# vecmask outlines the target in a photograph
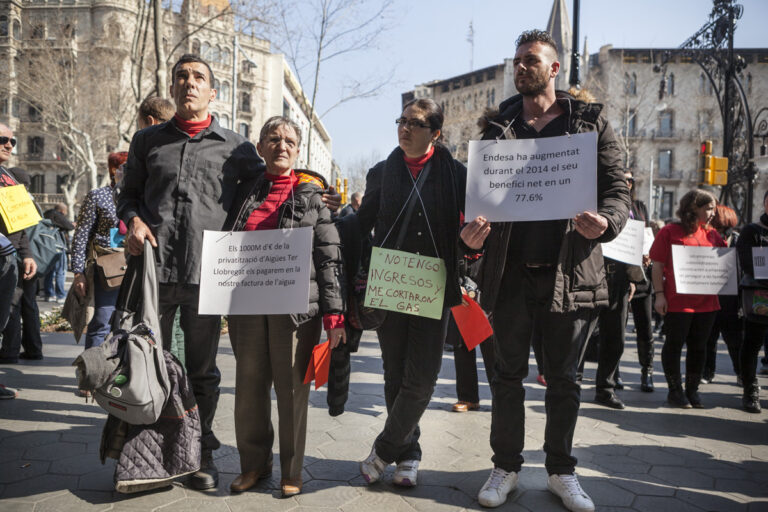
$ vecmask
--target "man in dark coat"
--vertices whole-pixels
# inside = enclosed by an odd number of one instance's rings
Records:
[[[540,329],[545,373],[548,384],[545,399],[547,418],[544,446],[549,489],[561,498],[566,508],[576,511],[595,510],[592,501],[581,488],[574,473],[576,460],[570,453],[580,402],[580,388],[576,378],[579,350],[595,317],[595,307],[607,305],[608,296],[600,243],[610,241],[619,234],[628,216],[629,194],[622,170],[619,148],[612,130],[601,112],[602,105],[579,102],[567,94],[555,91],[554,82],[559,70],[556,44],[548,33],[532,29],[519,37],[514,62],[514,81],[520,94],[506,100],[500,105],[498,114],[486,118],[483,139],[552,137],[592,131],[597,132],[597,212],[586,211],[571,219],[530,222],[494,223],[484,244],[484,262],[479,277],[483,309],[493,312],[496,347],[495,377],[492,383],[493,407],[491,434],[494,469],[477,497],[481,505],[491,507],[500,506],[516,486],[523,459],[522,454],[525,434],[523,378],[527,377],[531,335],[535,327]],[[469,247],[478,248],[469,229],[461,235]]]

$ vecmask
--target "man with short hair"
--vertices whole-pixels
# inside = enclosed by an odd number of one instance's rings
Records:
[[[356,212],[359,208],[361,203],[362,195],[360,192],[354,192],[350,197],[350,203],[343,208],[339,213],[339,218],[342,218],[346,216]]]
[[[9,233],[4,221],[0,217],[0,288],[4,290],[0,297],[0,319],[11,319],[11,323],[20,325],[22,282],[31,280],[35,275],[37,267],[29,247],[29,241],[24,230]],[[11,156],[13,148],[16,144],[16,140],[11,129],[4,124],[0,124],[0,187],[13,186],[20,184],[17,178],[10,173],[5,167]],[[21,335],[20,331],[8,332],[6,322],[2,322],[4,326],[0,351],[0,364],[13,364],[18,362]],[[16,252],[22,261],[17,266]],[[10,294],[6,293],[8,289],[15,290]]]
[[[462,233],[462,240],[473,249],[484,247],[483,267],[478,278],[483,309],[493,312],[496,341],[496,366],[492,383],[493,407],[491,434],[494,468],[478,495],[479,504],[489,507],[500,506],[517,485],[525,439],[523,378],[527,377],[531,335],[535,328],[541,333],[543,362],[547,383],[545,398],[546,421],[544,446],[549,489],[561,498],[565,506],[571,511],[593,511],[594,505],[573,474],[577,460],[570,452],[580,403],[580,388],[576,376],[580,348],[595,317],[596,308],[607,305],[607,291],[600,244],[616,237],[624,226],[628,215],[629,195],[622,169],[619,149],[612,129],[601,113],[602,105],[579,102],[566,93],[555,91],[554,83],[560,67],[556,44],[548,33],[532,29],[519,37],[513,62],[515,84],[520,94],[501,103],[498,113],[485,119],[484,139],[552,137],[594,131],[598,133],[597,162],[597,212],[582,212],[572,219],[525,222],[493,223],[484,243],[476,233],[488,227],[482,218],[474,219]]]
[[[176,105],[176,113],[170,121],[138,131],[132,139],[121,192],[118,199],[118,215],[128,226],[126,249],[133,255],[142,254],[145,238],[157,249],[161,331],[166,350],[170,348],[172,324],[176,310],[180,308],[182,328],[184,332],[186,367],[200,411],[202,438],[201,470],[192,475],[191,484],[199,490],[217,487],[219,475],[211,453],[221,445],[213,433],[212,426],[219,395],[220,374],[216,364],[220,327],[219,315],[198,315],[203,230],[222,230],[237,184],[263,171],[263,162],[250,142],[232,131],[222,128],[209,112],[209,104],[215,99],[214,78],[210,66],[198,56],[185,54],[173,66],[170,93]]]
[[[138,126],[140,130],[151,126],[169,121],[174,115],[175,111],[175,107],[174,103],[167,99],[155,96],[144,99],[139,107],[138,114]]]

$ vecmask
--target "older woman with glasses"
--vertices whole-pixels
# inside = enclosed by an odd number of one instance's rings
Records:
[[[309,385],[303,382],[313,348],[319,342],[323,325],[333,348],[345,339],[344,329],[343,270],[339,236],[322,196],[327,186],[323,177],[311,171],[294,169],[301,142],[301,130],[293,121],[277,115],[267,120],[261,131],[257,149],[266,162],[266,172],[239,187],[240,195],[233,203],[225,229],[244,231],[310,227],[314,229],[310,275],[309,311],[305,314],[259,315],[229,316],[229,333],[236,360],[235,431],[242,473],[230,484],[231,492],[242,492],[254,486],[259,479],[271,476],[274,432],[271,420],[271,403],[270,390],[273,384],[277,398],[282,496],[291,496],[301,492],[303,459],[305,448]]]
[[[419,99],[407,103],[396,122],[399,145],[385,160],[375,165],[368,173],[365,193],[357,213],[362,237],[374,230],[373,245],[443,259],[446,271],[443,317],[436,319],[389,311],[377,332],[383,359],[386,403],[388,418],[369,455],[360,465],[362,475],[369,484],[378,481],[389,464],[397,463],[393,480],[396,485],[415,486],[421,453],[419,422],[430,400],[441,365],[449,308],[461,303],[458,263],[463,254],[459,247],[470,250],[458,239],[465,195],[466,169],[439,143],[444,116],[441,107],[432,99]],[[480,238],[491,226],[480,218],[467,227],[467,236]],[[417,197],[408,222],[402,212],[410,208],[408,204],[411,197]]]

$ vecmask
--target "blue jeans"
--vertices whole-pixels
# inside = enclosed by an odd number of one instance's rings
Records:
[[[57,298],[62,299],[66,296],[65,287],[65,282],[67,262],[67,256],[65,252],[59,253],[59,255],[53,267],[45,277],[44,284],[45,293],[48,298]]]
[[[106,336],[110,331],[110,319],[115,309],[115,305],[118,297],[119,288],[112,290],[105,290],[102,286],[98,277],[94,277],[94,302],[95,308],[94,315],[88,326],[85,341],[85,348],[87,349],[102,344]]]

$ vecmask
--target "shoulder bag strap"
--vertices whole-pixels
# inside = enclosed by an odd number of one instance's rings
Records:
[[[432,159],[430,159],[419,175],[418,178],[413,185],[415,193],[412,193],[405,214],[394,249],[399,250],[403,243],[407,232],[407,228],[416,205],[419,199],[419,195],[424,183],[425,183],[431,169]]]

